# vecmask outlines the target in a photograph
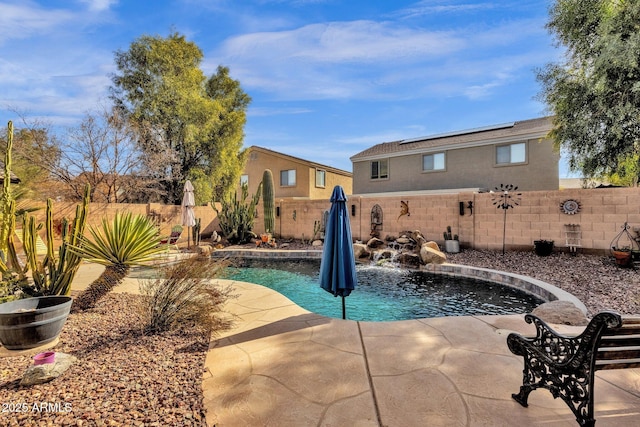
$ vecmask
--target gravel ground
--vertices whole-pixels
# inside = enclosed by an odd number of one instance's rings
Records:
[[[48,383],[28,387],[19,385],[22,375],[32,362],[29,356],[0,358],[0,371],[2,375],[0,383],[0,426],[206,426],[201,385],[205,358],[210,339],[201,332],[188,330],[173,334],[146,336],[141,333],[135,305],[140,296],[114,293],[107,296],[97,304],[96,308],[82,313],[70,314],[54,350],[75,355],[79,360],[60,377]]]
[[[22,374],[31,363],[31,356],[0,358],[0,404],[0,426],[206,426],[201,385],[205,357],[209,339],[202,332],[186,330],[176,334],[146,336],[140,333],[140,321],[134,309],[139,296],[124,294],[109,294],[90,311],[70,315],[55,350],[75,355],[79,360],[63,376],[49,383],[28,387],[18,385]],[[585,303],[591,315],[603,309],[613,309],[625,314],[640,314],[640,276],[637,270],[618,268],[610,257],[556,253],[548,257],[540,257],[531,252],[507,252],[465,250],[458,254],[447,254],[450,262],[507,271],[530,276],[548,282],[573,294]],[[50,411],[37,410],[43,402],[56,410]],[[292,245],[291,249],[301,249],[300,245]]]

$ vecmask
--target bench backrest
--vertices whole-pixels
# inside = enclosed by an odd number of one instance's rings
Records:
[[[611,328],[605,328],[602,334],[595,358],[595,370],[634,368],[640,368],[640,317],[622,317],[622,326]]]

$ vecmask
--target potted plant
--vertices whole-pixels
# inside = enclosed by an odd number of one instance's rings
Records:
[[[460,252],[459,239],[457,234],[452,235],[451,226],[447,226],[447,231],[443,232],[445,247],[445,252],[450,253],[456,253]]]
[[[617,265],[622,267],[626,267],[631,266],[632,254],[631,248],[625,247],[620,248],[612,247],[611,251],[615,259]]]
[[[542,239],[540,240],[535,240],[534,243],[534,249],[535,253],[539,256],[548,256],[552,253],[554,244],[554,240],[546,240]]]
[[[44,224],[37,224],[33,216],[23,217],[22,232],[23,250],[25,257],[23,264],[19,260],[14,243],[14,235],[16,231],[16,204],[11,191],[9,178],[11,170],[11,153],[13,138],[13,125],[9,121],[7,144],[4,166],[4,179],[2,191],[0,195],[0,217],[2,225],[0,232],[0,289],[4,289],[9,295],[0,295],[5,302],[0,305],[0,343],[10,350],[29,349],[52,342],[57,338],[69,314],[72,301],[70,294],[71,283],[80,264],[81,258],[69,251],[69,246],[77,243],[83,232],[86,221],[88,210],[90,187],[86,187],[82,205],[76,206],[76,218],[71,224],[66,218],[62,222],[62,243],[56,256],[53,247],[53,224],[52,201],[47,199],[46,218]],[[47,252],[43,261],[38,258],[37,247],[38,231],[44,227],[46,231]]]

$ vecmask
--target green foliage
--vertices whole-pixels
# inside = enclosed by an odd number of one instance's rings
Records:
[[[272,171],[267,169],[263,172],[262,185],[263,204],[264,216],[264,225],[266,233],[274,233],[275,227],[275,202],[274,183]]]
[[[53,224],[52,201],[48,199],[46,214],[46,235],[47,253],[43,261],[38,260],[36,244],[39,230],[43,228],[43,224],[36,224],[34,216],[26,216],[23,220],[23,247],[27,262],[25,267],[21,266],[15,249],[14,236],[16,228],[15,201],[12,197],[9,185],[10,180],[5,180],[3,195],[3,210],[2,214],[3,232],[0,238],[4,247],[3,252],[6,256],[7,262],[0,260],[0,272],[2,276],[2,283],[0,287],[4,287],[4,294],[36,296],[43,295],[69,295],[72,282],[81,261],[79,257],[68,250],[69,245],[77,244],[84,231],[88,210],[90,187],[86,186],[82,205],[77,206],[75,219],[70,231],[66,219],[63,222],[62,242],[57,258],[54,253],[53,242]],[[4,177],[10,176],[12,139],[13,129],[9,121],[8,144],[5,159]],[[26,276],[30,270],[30,280]],[[20,292],[16,289],[20,286]]]
[[[70,250],[70,246],[80,246],[86,224],[89,204],[90,186],[86,185],[84,194],[83,203],[77,206],[74,220],[70,225],[66,217],[62,223],[62,241],[57,258],[54,253],[53,243],[53,212],[51,199],[47,200],[46,219],[44,225],[46,229],[46,237],[47,253],[43,261],[39,261],[37,253],[37,243],[38,232],[44,224],[36,224],[34,217],[30,216],[25,219],[23,230],[23,244],[28,266],[34,283],[32,295],[70,295],[71,284],[80,265],[82,258]]]
[[[116,65],[119,73],[113,77],[112,95],[117,107],[124,111],[140,131],[139,145],[144,154],[146,173],[160,178],[165,202],[178,205],[182,196],[181,182],[188,177],[207,177],[213,197],[208,199],[220,199],[235,187],[244,164],[244,156],[241,151],[244,125],[246,121],[246,108],[250,99],[241,89],[238,82],[229,78],[227,68],[218,67],[218,73],[207,79],[199,67],[203,58],[202,51],[193,43],[186,40],[184,36],[174,33],[167,38],[143,36],[131,43],[129,50],[116,52]]]
[[[125,278],[131,266],[144,264],[154,260],[157,255],[165,251],[165,247],[159,244],[160,240],[155,225],[143,215],[134,215],[130,213],[117,213],[111,222],[104,218],[100,227],[90,227],[91,239],[84,237],[80,240],[80,245],[69,246],[72,251],[86,260],[107,266],[102,274],[74,299],[73,307],[74,311],[87,309],[94,306],[97,301],[109,292]]]
[[[212,208],[216,211],[223,236],[231,243],[246,243],[257,236],[252,231],[256,211],[256,207],[259,201],[262,190],[262,183],[260,183],[255,194],[247,204],[248,192],[248,185],[242,184],[240,200],[235,192],[227,199],[221,201],[221,209],[217,208],[213,202]]]
[[[203,328],[209,333],[216,333],[231,328],[231,319],[221,317],[222,307],[227,300],[233,297],[230,287],[222,287],[214,282],[213,279],[222,276],[228,263],[221,260],[213,260],[197,257],[191,257],[162,269],[158,278],[144,280],[139,288],[143,296],[142,313],[145,324],[144,328],[147,333],[159,333],[167,331],[194,327]]]
[[[595,177],[616,173],[621,163],[638,155],[640,135],[640,62],[637,55],[640,50],[640,2],[634,1],[600,0],[557,0],[550,10],[550,18],[547,27],[566,48],[566,61],[558,64],[550,64],[537,72],[537,77],[544,87],[540,95],[554,115],[554,127],[550,135],[554,139],[557,148],[567,152],[570,168],[575,171],[581,171],[585,177]]]
[[[154,260],[155,256],[166,250],[159,243],[158,228],[145,216],[118,212],[111,222],[104,218],[100,227],[89,227],[91,239],[83,236],[80,240],[81,245],[71,247],[72,251],[88,261],[107,266],[119,264],[130,266],[144,264]]]
[[[638,186],[638,180],[640,176],[640,155],[636,154],[625,158],[619,162],[619,164],[615,172],[604,177],[610,184],[622,186]]]

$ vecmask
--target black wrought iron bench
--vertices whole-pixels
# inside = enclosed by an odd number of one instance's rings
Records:
[[[516,333],[511,333],[506,340],[511,352],[524,358],[523,383],[518,393],[511,396],[523,406],[527,407],[529,393],[538,388],[547,388],[555,398],[560,397],[571,409],[580,425],[593,427],[595,423],[594,412],[594,375],[597,370],[635,368],[640,368],[640,317],[623,317],[614,312],[602,312],[594,316],[581,335],[573,337],[560,335],[539,318],[530,314],[525,315],[525,322],[535,324],[537,333],[535,338],[528,338]]]

